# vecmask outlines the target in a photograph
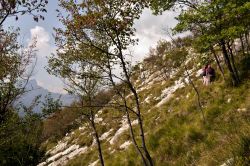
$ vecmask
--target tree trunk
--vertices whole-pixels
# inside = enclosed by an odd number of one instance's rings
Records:
[[[244,36],[240,35],[240,39],[242,48],[243,55],[245,55],[245,49],[243,37]]]
[[[237,81],[240,82],[240,80],[237,68],[236,67],[234,57],[233,52],[230,46],[229,42],[227,42],[227,46],[230,53],[230,57],[232,62],[232,66],[236,77]]]
[[[116,92],[123,100],[123,102],[125,106],[126,115],[128,124],[129,125],[130,135],[132,139],[132,141],[139,155],[141,156],[143,163],[144,166],[147,166],[147,162],[142,152],[139,147],[137,141],[136,143],[135,136],[133,131],[133,127],[132,126],[128,108],[125,96],[123,96],[119,90],[115,88],[116,86],[112,76],[112,73],[110,64],[108,64],[109,75],[110,79],[111,82],[113,87],[114,87]]]
[[[145,136],[144,132],[142,119],[141,114],[140,105],[138,95],[134,87],[131,82],[129,74],[128,75],[126,64],[123,57],[121,50],[120,49],[120,54],[119,58],[120,58],[123,70],[124,73],[126,78],[126,82],[131,92],[133,93],[136,104],[137,114],[138,124],[139,122],[140,134],[142,143],[142,147],[145,153],[145,155],[150,165],[151,166],[153,166],[153,162],[151,157],[147,149],[147,147],[145,141]]]
[[[247,53],[249,54],[250,52],[249,39],[249,35],[247,31],[245,34],[246,45],[247,49]]]
[[[206,122],[204,112],[202,108],[201,100],[200,99],[200,95],[198,90],[194,84],[187,69],[186,65],[184,65],[185,71],[187,73],[188,79],[190,83],[195,91],[197,96],[197,102],[202,115],[202,118],[205,125]]]
[[[225,79],[225,77],[224,72],[219,60],[213,47],[212,45],[210,48],[210,49],[212,53],[213,54],[215,59],[220,71],[222,74],[224,81]]]
[[[233,86],[236,86],[238,83],[237,79],[234,72],[229,58],[226,48],[225,42],[222,38],[220,41],[220,43],[223,54],[225,62],[230,73],[230,74],[232,81]]]
[[[146,160],[135,139],[135,137],[133,129],[131,122],[130,115],[129,116],[129,111],[126,105],[125,104],[126,109],[125,107],[127,120],[129,126],[131,138],[134,145],[137,151],[140,155],[142,159],[143,163],[144,166],[147,166],[147,164]]]
[[[104,162],[102,153],[101,144],[99,139],[98,132],[97,132],[94,120],[94,115],[92,110],[91,112],[91,120],[90,118],[91,125],[93,129],[94,133],[94,136],[96,140],[98,150],[99,156],[100,161],[102,166],[104,166]]]

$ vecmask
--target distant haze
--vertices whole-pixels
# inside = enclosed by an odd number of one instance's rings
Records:
[[[18,103],[20,102],[26,106],[30,106],[32,102],[35,98],[36,96],[41,95],[40,101],[42,102],[45,101],[45,96],[50,92],[46,89],[45,89],[37,84],[36,80],[30,80],[26,88],[29,92],[28,92],[20,98],[17,102]],[[63,94],[55,93],[51,92],[51,97],[54,99],[58,99],[60,96],[60,100],[61,100],[63,105],[70,105],[76,98],[72,96],[67,94]],[[35,106],[34,112],[40,113],[42,104],[40,103],[36,108]]]

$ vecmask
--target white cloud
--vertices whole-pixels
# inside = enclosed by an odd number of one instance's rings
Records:
[[[36,46],[40,53],[44,53],[42,54],[39,55],[46,56],[47,56],[51,54],[51,50],[52,48],[49,42],[50,42],[50,36],[48,32],[42,27],[38,26],[36,26],[30,30],[31,38],[32,39],[36,39],[37,43],[36,42]]]
[[[48,65],[47,57],[56,52],[56,47],[52,44],[51,43],[51,38],[49,34],[46,30],[46,29],[40,26],[35,26],[34,28],[30,29],[30,38],[27,43],[31,43],[34,38],[36,39],[37,43],[36,42],[37,56],[37,62],[34,74],[34,78],[38,83],[38,85],[43,87],[48,90],[52,92],[61,93],[66,93],[63,89],[63,85],[62,81],[54,76],[48,74],[44,67]]]
[[[173,27],[178,22],[174,18],[179,13],[169,11],[165,12],[161,15],[157,16],[153,15],[149,9],[145,9],[142,14],[139,20],[136,21],[134,27],[137,29],[135,37],[139,39],[139,44],[129,49],[133,54],[133,65],[137,61],[143,60],[148,53],[150,47],[155,47],[157,43],[160,39],[168,39],[168,36],[165,34],[164,29]],[[51,40],[50,35],[44,27],[36,26],[30,30],[31,39],[28,42],[31,42],[32,37],[37,39],[38,59],[36,70],[35,78],[40,85],[51,91],[60,93],[64,92],[63,89],[63,84],[61,80],[55,77],[48,74],[44,68],[47,64],[46,56],[50,56],[51,54],[56,52],[56,48]],[[115,73],[119,73],[118,69]]]
[[[134,53],[133,61],[139,61],[143,60],[148,53],[150,47],[155,47],[157,43],[160,39],[168,39],[168,37],[164,29],[174,27],[177,23],[178,22],[174,19],[178,14],[178,12],[169,11],[165,12],[161,15],[156,16],[152,14],[152,13],[149,9],[145,9],[142,14],[140,18],[140,19],[135,22],[136,34],[136,38],[140,39],[138,44],[132,48]]]

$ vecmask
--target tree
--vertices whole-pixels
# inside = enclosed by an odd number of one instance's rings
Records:
[[[33,71],[34,67],[32,63],[34,59],[35,47],[36,42],[35,41],[26,48],[20,45],[17,41],[19,34],[19,29],[15,30],[12,28],[5,30],[2,27],[3,24],[8,17],[15,16],[17,20],[18,15],[31,14],[36,22],[39,18],[44,20],[44,17],[38,13],[46,12],[45,6],[49,2],[46,0],[39,0],[41,1],[33,0],[0,0],[0,123],[2,123],[4,119],[5,114],[12,109],[12,105],[21,95],[25,93],[25,88]]]
[[[226,65],[231,77],[233,86],[239,84],[240,80],[236,66],[232,49],[230,43],[233,43],[234,40],[239,37],[246,33],[247,35],[249,32],[249,28],[246,20],[249,20],[249,2],[245,1],[237,1],[231,0],[229,1],[223,0],[207,1],[209,0],[199,3],[195,3],[195,8],[189,5],[191,1],[186,1],[186,6],[178,17],[179,24],[173,29],[177,32],[191,31],[195,37],[195,42],[201,47],[203,51],[208,51],[210,50],[213,54],[220,69],[223,73],[217,57],[215,54],[214,47],[216,45],[220,46],[221,51],[223,55]],[[173,1],[176,3],[172,3],[172,7],[181,1]],[[152,6],[156,13],[158,9]],[[168,1],[164,3],[170,4],[170,2]],[[244,46],[244,44],[241,45]]]
[[[54,99],[51,95],[51,93],[49,93],[45,96],[45,100],[46,101],[42,102],[42,116],[44,117],[48,117],[52,115],[54,113],[58,111],[61,111],[62,102],[60,101],[61,95],[58,99]]]
[[[196,6],[201,3],[202,3],[202,1],[196,0],[148,0],[149,5],[155,14],[162,14],[164,11],[180,7],[182,8],[186,7],[196,9]]]
[[[214,1],[205,3],[196,8],[198,10],[189,10],[180,15],[178,19],[181,22],[176,26],[175,31],[182,32],[186,30],[190,30],[196,34],[196,42],[205,50],[213,50],[214,45],[219,45],[221,49],[223,56],[231,77],[233,85],[237,85],[240,80],[236,66],[234,60],[234,56],[229,43],[230,41],[234,41],[240,34],[244,33],[244,26],[240,22],[238,25],[237,20],[245,19],[245,17],[249,18],[249,15],[245,12],[247,12],[247,6],[250,4],[246,2],[239,4],[233,1],[226,1],[220,0],[222,1]]]
[[[11,165],[37,165],[43,154],[43,153],[39,148],[42,141],[41,139],[42,127],[42,121],[39,115],[31,112],[28,112],[25,116],[21,118],[16,112],[12,111],[7,114],[5,122],[0,124],[0,165],[6,166]]]
[[[37,21],[40,19],[44,20],[44,17],[38,12],[47,12],[45,8],[48,2],[48,0],[38,0],[40,1],[34,0],[0,0],[0,27],[8,17],[15,17],[16,21],[17,20],[19,15],[29,14],[32,15],[34,20]]]
[[[33,72],[34,66],[31,65],[35,57],[35,52],[34,48],[36,43],[34,42],[26,48],[19,46],[16,42],[18,34],[14,31],[1,31],[0,34],[1,38],[0,39],[0,92],[0,124],[5,120],[5,116],[8,112],[13,110],[13,104],[20,96],[26,92],[25,88]]]
[[[99,158],[102,166],[104,165],[104,161],[102,153],[101,144],[96,126],[95,119],[98,109],[102,107],[97,105],[100,104],[95,101],[97,94],[100,90],[101,80],[102,82],[101,72],[96,66],[92,65],[84,60],[81,56],[89,53],[83,50],[80,54],[76,54],[72,51],[66,52],[58,52],[58,58],[54,57],[49,60],[50,67],[49,72],[64,79],[65,83],[67,86],[66,90],[71,94],[75,95],[79,98],[80,108],[81,110],[80,115],[83,116],[89,125],[92,132],[93,137],[96,141],[98,150]]]
[[[36,165],[40,159],[41,155],[42,155],[39,149],[41,142],[41,134],[42,124],[40,116],[30,111],[37,101],[36,97],[30,107],[23,107],[26,111],[25,117],[20,117],[18,114],[19,108],[13,105],[17,101],[21,95],[27,92],[25,88],[33,72],[35,59],[35,48],[36,42],[35,40],[26,47],[17,42],[20,30],[7,27],[3,30],[3,25],[7,18],[13,16],[17,19],[19,15],[29,14],[33,15],[34,20],[37,21],[45,18],[38,13],[42,12],[46,12],[45,7],[47,0],[0,0],[0,134],[0,165]]]
[[[131,113],[135,114],[139,122],[140,134],[142,145],[142,150],[135,144],[136,149],[141,155],[144,165],[153,165],[153,162],[146,146],[139,97],[135,87],[131,80],[131,72],[127,59],[126,49],[130,46],[136,44],[137,40],[134,38],[135,30],[133,27],[134,20],[139,18],[141,12],[145,5],[145,3],[131,0],[127,1],[110,0],[106,1],[98,1],[90,0],[79,3],[72,1],[67,1],[61,0],[60,3],[61,7],[65,9],[69,13],[69,17],[61,18],[62,23],[65,25],[65,29],[56,29],[57,35],[56,40],[60,51],[63,52],[65,51],[69,53],[75,51],[77,51],[81,56],[80,52],[86,50],[90,50],[92,54],[84,54],[88,57],[81,57],[81,59],[88,60],[88,63],[93,64],[103,71],[106,77],[114,88],[116,87],[115,78],[122,82],[125,86],[133,95],[133,101],[136,106],[135,110],[131,108],[127,105],[126,100],[122,100],[125,108]],[[120,67],[122,71],[121,75],[114,74],[114,69],[113,65]],[[118,95],[123,99],[122,94],[117,90]],[[76,56],[75,58],[80,58],[80,56]],[[128,124],[130,120],[128,115]]]

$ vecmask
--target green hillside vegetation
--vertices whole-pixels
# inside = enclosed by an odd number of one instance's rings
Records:
[[[144,87],[144,90],[140,91],[139,94],[142,107],[142,113],[147,144],[154,160],[155,165],[212,165],[221,165],[227,161],[231,161],[231,165],[247,165],[250,161],[249,155],[250,151],[249,147],[250,141],[250,112],[249,65],[248,57],[243,57],[243,60],[237,59],[237,64],[243,68],[240,70],[242,82],[239,86],[233,87],[225,83],[219,69],[216,69],[216,80],[208,86],[203,85],[201,77],[196,77],[196,71],[200,68],[201,64],[197,66],[197,61],[202,62],[201,55],[192,51],[185,61],[186,63],[189,58],[187,65],[189,70],[193,69],[192,73],[190,72],[192,80],[199,91],[203,110],[205,115],[205,124],[202,118],[201,114],[197,101],[197,96],[192,86],[186,82],[184,87],[176,90],[170,100],[159,107],[155,107],[160,100],[154,97],[159,97],[164,89],[172,86],[178,79],[187,77],[184,68],[180,66],[176,68],[178,71],[174,77],[165,80],[161,74],[156,75],[156,78],[162,78],[153,83],[149,88],[145,88],[148,84],[143,85],[144,79],[139,78],[144,70],[140,70],[140,66],[147,66],[144,71],[152,74],[160,70],[155,65],[153,54],[141,63],[135,66],[132,77],[137,86]],[[132,144],[126,150],[119,148],[123,143],[131,139],[128,130],[119,136],[119,138],[113,146],[106,140],[101,141],[105,163],[108,165],[143,165]],[[109,136],[114,135],[119,128],[119,124],[124,113],[118,110],[103,107],[102,112],[99,116],[103,119],[102,124],[98,123],[98,132],[100,136],[111,129],[113,129]],[[98,160],[98,156],[96,152],[96,148],[92,147],[88,152],[78,156],[74,159],[69,161],[66,165],[87,165]],[[68,144],[76,143],[82,146],[90,146],[93,142],[88,130],[81,131],[77,129],[69,140]],[[165,56],[172,52],[165,52]],[[150,98],[146,103],[145,100],[150,96]],[[134,132],[139,133],[136,127]],[[176,64],[179,59],[175,57]],[[132,100],[127,102],[133,104]],[[163,40],[159,45],[165,42]],[[178,57],[178,53],[174,56]],[[139,137],[136,138],[139,142]],[[190,49],[190,47],[185,48]]]
[[[250,166],[250,160],[250,21],[250,2],[246,0],[207,0],[203,1],[185,0],[146,0],[142,1],[126,0],[95,0],[77,1],[59,0],[58,18],[61,24],[54,28],[54,38],[57,49],[55,54],[48,56],[48,73],[64,80],[67,92],[77,97],[76,101],[69,106],[63,106],[61,102],[48,95],[42,104],[41,113],[34,113],[34,108],[41,103],[39,94],[32,100],[30,106],[24,106],[22,102],[16,103],[24,94],[28,93],[27,85],[34,72],[36,61],[36,42],[35,38],[26,48],[18,40],[20,36],[18,28],[5,27],[7,18],[13,17],[17,20],[21,15],[31,15],[35,21],[43,20],[48,0],[1,0],[0,5],[0,158],[0,165],[8,166],[17,165],[36,165],[40,166],[55,165],[65,165],[74,166],[85,165],[94,166],[99,165],[118,166],[122,165],[129,166],[134,165],[155,166],[183,166],[187,165],[214,166]],[[154,14],[163,14],[164,11],[175,10],[180,12],[176,18],[178,22],[174,28],[167,30],[168,40],[160,40],[155,48],[149,49],[149,54],[143,61],[136,64],[130,60],[133,55],[129,50],[138,43],[137,32],[134,26],[146,8],[150,8]],[[200,69],[210,63],[216,72],[215,80],[208,85],[203,84]],[[175,35],[186,36],[181,38]],[[20,112],[24,113],[21,117]]]

